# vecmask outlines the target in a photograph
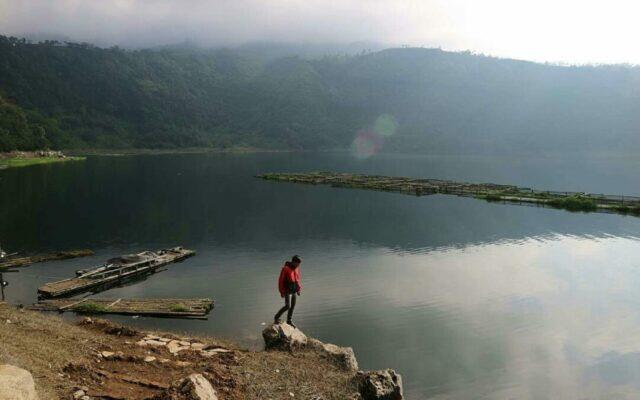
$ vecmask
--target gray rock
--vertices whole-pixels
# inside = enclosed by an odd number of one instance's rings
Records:
[[[183,346],[180,341],[173,340],[166,345],[168,350],[172,354],[176,354],[180,352],[181,351],[189,349],[189,346]]]
[[[403,389],[401,376],[391,369],[387,370],[360,372],[357,375],[359,391],[362,396],[363,400],[399,400],[403,399]]]
[[[296,347],[302,347],[306,346],[308,340],[306,336],[302,331],[287,324],[273,324],[268,326],[263,330],[262,335],[265,342],[265,349],[290,349]]]
[[[332,344],[324,343],[316,339],[311,338],[308,341],[309,346],[324,354],[332,361],[345,370],[348,371],[354,372],[358,370],[358,364],[354,353],[352,347],[342,347]]]
[[[188,399],[193,400],[218,400],[217,393],[208,380],[202,374],[191,374],[181,382],[179,389],[180,392],[188,396]]]
[[[342,347],[332,344],[324,343],[316,339],[307,337],[302,331],[287,324],[273,324],[266,327],[262,333],[266,349],[282,349],[289,350],[293,348],[312,348],[325,356],[346,371],[354,372],[358,370],[358,364],[352,348],[348,347]]]
[[[0,365],[0,399],[7,400],[38,400],[32,375],[27,371],[17,367],[4,364],[6,365]]]
[[[203,350],[206,346],[206,345],[202,343],[197,343],[191,343],[190,345],[191,349],[196,351]]]

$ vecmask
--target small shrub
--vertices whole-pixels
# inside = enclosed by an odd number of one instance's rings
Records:
[[[187,307],[182,304],[175,304],[169,307],[170,311],[175,312],[186,312],[188,311]]]
[[[626,214],[630,212],[631,210],[631,208],[627,206],[621,205],[615,207],[615,210],[623,214]]]
[[[548,204],[554,207],[559,208],[565,209],[571,211],[594,211],[597,209],[597,205],[594,200],[586,197],[580,196],[572,196],[568,197],[557,198],[549,201]]]
[[[502,196],[498,195],[500,194],[492,193],[490,193],[486,195],[485,194],[484,199],[489,202],[494,202],[503,200]]]

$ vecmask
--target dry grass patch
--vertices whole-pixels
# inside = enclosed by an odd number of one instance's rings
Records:
[[[343,400],[351,398],[357,393],[357,387],[353,381],[352,374],[345,372],[325,359],[319,354],[312,350],[298,350],[293,353],[276,351],[248,352],[241,356],[236,371],[241,383],[243,392],[248,400],[259,399],[306,399]],[[289,394],[293,392],[294,398]]]
[[[221,347],[229,351],[213,356],[207,356],[195,351],[182,351],[173,355],[166,347],[140,346],[136,343],[148,334],[104,320],[92,320],[84,324],[69,323],[56,315],[24,310],[0,303],[0,363],[9,363],[32,372],[41,399],[53,399],[68,398],[75,388],[85,386],[89,389],[88,394],[95,398],[126,399],[147,399],[162,394],[168,386],[192,373],[201,373],[209,380],[224,400],[257,399],[292,399],[290,393],[294,394],[294,399],[323,400],[351,399],[357,389],[352,381],[352,374],[343,371],[313,350],[291,352],[241,350],[237,345],[209,337],[187,338],[212,347]],[[160,337],[187,341],[186,335],[156,332]],[[150,357],[155,361],[143,361]]]
[[[69,361],[85,362],[95,349],[113,344],[114,339],[106,335],[98,335],[64,321],[56,316],[20,310],[5,304],[0,304],[0,363],[8,363],[25,369],[31,372],[35,380],[40,399],[58,399],[60,394],[72,391],[73,383],[66,379],[62,371]]]

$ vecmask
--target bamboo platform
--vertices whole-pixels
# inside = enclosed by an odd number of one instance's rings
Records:
[[[21,267],[40,262],[69,259],[73,258],[90,256],[94,254],[92,250],[83,249],[81,250],[63,251],[46,254],[21,257],[9,257],[8,259],[0,261],[0,270],[3,269],[17,267]]]
[[[87,314],[108,314],[133,315],[172,318],[190,318],[205,319],[215,305],[212,299],[103,299],[85,298],[80,300],[76,299],[53,299],[41,301],[29,307],[30,309],[41,311],[73,312]]]
[[[157,272],[159,268],[165,265],[183,260],[194,255],[195,251],[178,247],[152,252],[148,251],[136,254],[119,257],[110,260],[104,265],[94,269],[77,271],[77,277],[50,283],[47,283],[38,289],[39,298],[46,298],[65,297],[89,291],[98,292],[123,283],[128,280],[139,278]]]
[[[398,177],[341,173],[325,172],[314,172],[310,173],[268,173],[256,176],[262,179],[271,181],[297,183],[316,185],[327,185],[340,188],[350,188],[402,193],[419,196],[441,194],[478,198],[493,202],[499,202],[557,208],[570,211],[603,212],[640,216],[640,197],[633,196],[598,194],[578,192],[544,191],[510,185],[487,183],[472,183],[435,179]]]

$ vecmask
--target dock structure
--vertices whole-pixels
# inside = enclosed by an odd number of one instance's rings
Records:
[[[62,251],[45,254],[20,257],[13,257],[9,256],[5,259],[0,259],[0,270],[17,267],[22,267],[41,262],[69,259],[94,255],[93,251],[85,249],[80,250]]]
[[[206,298],[200,299],[104,299],[82,298],[84,299],[52,299],[40,301],[29,307],[30,309],[41,311],[73,312],[87,314],[108,314],[131,315],[171,318],[205,319],[213,308],[214,304],[213,300]]]
[[[257,178],[271,181],[297,183],[316,185],[329,185],[333,187],[362,189],[401,193],[419,196],[441,194],[479,198],[489,201],[514,203],[519,204],[532,204],[575,211],[598,212],[610,212],[640,216],[640,197],[634,196],[595,194],[579,192],[544,191],[504,184],[459,182],[448,180],[383,176],[327,172],[314,172],[310,173],[268,173],[257,175]]]
[[[183,260],[194,255],[195,251],[178,247],[167,249],[163,249],[155,252],[147,251],[136,254],[117,257],[109,260],[102,266],[93,269],[76,271],[77,277],[62,280],[57,282],[47,283],[38,289],[39,298],[47,298],[66,297],[85,292],[91,291],[98,292],[123,283],[129,280],[143,277],[157,272],[160,267]]]

